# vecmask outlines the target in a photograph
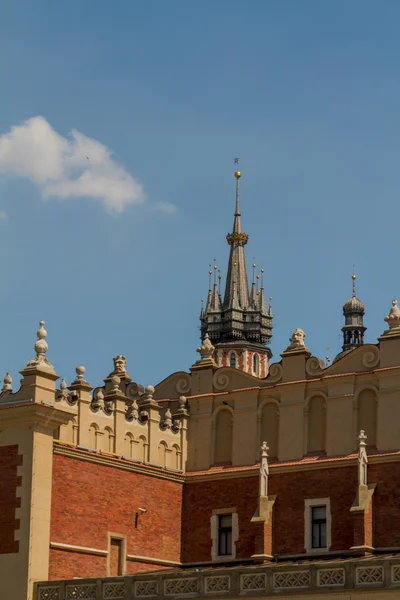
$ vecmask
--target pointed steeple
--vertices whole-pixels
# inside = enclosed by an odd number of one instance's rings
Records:
[[[271,339],[272,333],[272,309],[267,307],[264,290],[264,270],[261,271],[261,289],[258,284],[260,276],[255,277],[255,265],[253,265],[253,281],[250,293],[249,291],[244,248],[248,240],[248,235],[242,231],[240,204],[239,181],[241,177],[241,173],[238,169],[235,173],[236,185],[236,205],[232,232],[226,236],[230,249],[224,298],[222,302],[220,286],[221,279],[218,268],[214,264],[214,282],[212,275],[213,271],[209,270],[209,287],[208,296],[205,308],[201,313],[201,336],[203,340],[207,333],[210,339],[216,348],[216,355],[221,358],[223,352],[230,352],[235,348],[242,357],[244,352],[255,353],[266,356],[267,361],[272,354],[267,346]],[[249,366],[251,359],[241,362],[245,371]],[[236,166],[239,159],[235,159]]]
[[[237,301],[242,309],[248,308],[249,304],[248,283],[244,247],[247,243],[248,239],[248,235],[242,231],[240,207],[240,199],[239,182],[241,175],[240,171],[235,171],[236,185],[236,205],[232,233],[227,235],[227,243],[231,246],[229,259],[224,301],[224,309],[232,307],[234,283],[236,288]]]

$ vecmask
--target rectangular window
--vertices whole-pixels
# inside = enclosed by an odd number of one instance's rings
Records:
[[[326,527],[327,529],[326,506],[312,506],[311,509],[311,546],[313,549],[322,548],[326,548],[327,544]]]
[[[316,554],[329,552],[332,544],[331,533],[332,519],[330,503],[330,498],[305,499],[304,522],[304,545],[306,553]]]
[[[228,556],[232,555],[232,515],[231,514],[227,515],[219,515],[218,524],[218,556]]]
[[[110,577],[117,576],[122,576],[122,554],[123,540],[116,538],[111,538],[110,543]]]

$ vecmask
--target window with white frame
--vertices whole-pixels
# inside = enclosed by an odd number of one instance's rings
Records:
[[[237,364],[237,356],[235,352],[231,352],[230,357],[230,367],[232,368],[236,368]]]
[[[232,556],[232,513],[227,515],[218,515],[218,556]]]
[[[238,539],[238,515],[235,508],[231,509],[220,509],[214,510],[211,519],[211,536],[212,542],[211,557],[213,561],[221,561],[234,559],[236,555],[236,543]]]
[[[309,553],[318,553],[322,551],[329,551],[331,544],[331,523],[330,498],[321,498],[319,499],[313,499],[305,500],[304,528],[305,534],[305,550]]]

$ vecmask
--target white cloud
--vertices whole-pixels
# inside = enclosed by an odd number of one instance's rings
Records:
[[[162,212],[166,214],[172,214],[176,212],[177,212],[177,208],[174,204],[167,202],[156,202],[155,204],[154,202],[154,207],[161,212]]]
[[[70,198],[74,197],[91,198],[103,203],[107,210],[120,213],[129,205],[140,205],[146,201],[142,184],[131,176],[124,168],[115,162],[109,149],[98,141],[88,137],[74,129],[69,137],[63,137],[55,131],[44,117],[36,116],[17,126],[13,126],[9,132],[0,136],[0,175],[17,178],[27,178],[40,189],[43,198]],[[174,204],[167,209],[161,202],[158,207],[160,211],[169,213],[175,210]]]

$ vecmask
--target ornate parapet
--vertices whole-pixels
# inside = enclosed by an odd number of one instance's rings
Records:
[[[140,600],[148,598],[202,598],[219,596],[234,598],[249,595],[253,597],[268,598],[297,594],[324,595],[333,592],[348,594],[352,591],[357,591],[357,596],[374,590],[381,600],[394,597],[395,591],[400,589],[400,556],[391,556],[387,557],[354,558],[309,562],[305,564],[298,563],[270,564],[222,568],[189,568],[153,574],[149,572],[120,578],[87,579],[39,582],[35,584],[34,600],[70,598],[89,598],[93,600],[104,600],[109,597],[118,600]]]

